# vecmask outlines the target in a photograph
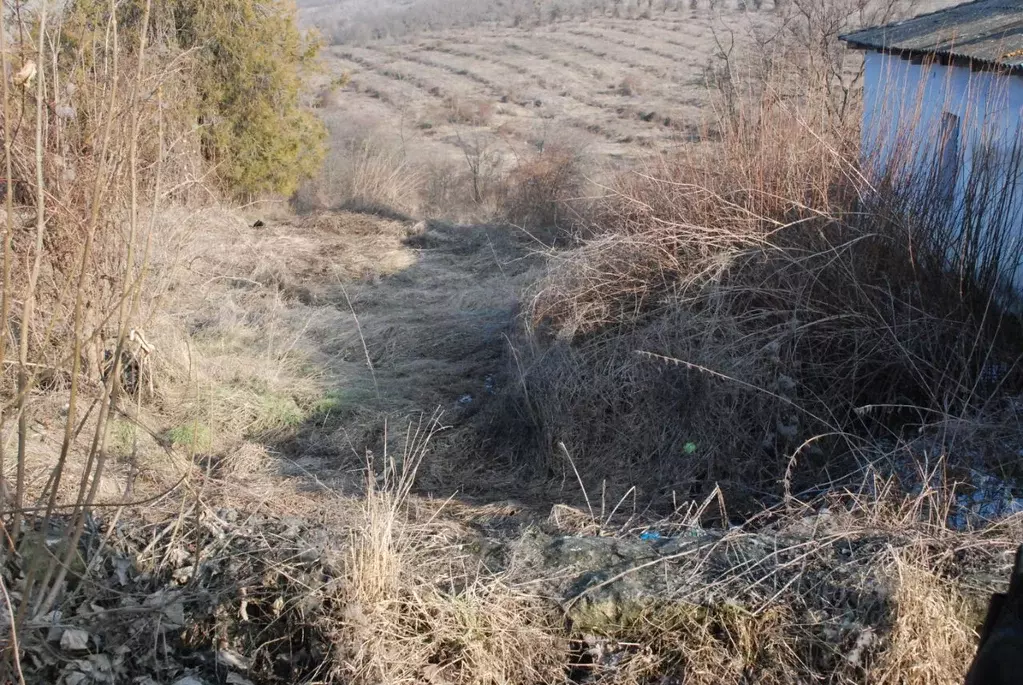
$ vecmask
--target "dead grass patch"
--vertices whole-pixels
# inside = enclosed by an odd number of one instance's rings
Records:
[[[894,551],[890,560],[893,591],[892,627],[884,650],[870,670],[869,682],[884,683],[903,683],[910,685],[945,682],[959,682],[976,649],[974,627],[970,625],[966,602],[956,587],[935,573],[933,560],[926,553],[910,548]]]
[[[677,604],[648,609],[629,623],[612,630],[613,644],[595,636],[584,637],[585,654],[592,663],[587,666],[592,682],[625,685],[644,683],[666,679],[676,679],[683,682],[710,685],[718,683],[738,684],[753,681],[760,683],[782,683],[799,671],[798,646],[783,608],[775,608],[756,616],[726,605],[711,608],[695,605]]]
[[[545,602],[511,590],[500,577],[487,573],[468,558],[450,553],[440,566],[436,548],[450,547],[452,541],[434,538],[436,527],[415,525],[409,518],[409,495],[436,423],[420,423],[409,430],[402,454],[384,458],[379,479],[371,469],[362,511],[364,519],[353,534],[347,573],[345,617],[339,635],[347,650],[337,667],[346,680],[359,683],[393,683],[419,680],[434,683],[468,684],[550,682],[560,680],[564,665],[564,644],[558,636],[557,617]]]
[[[331,145],[322,169],[316,179],[306,184],[300,191],[295,202],[298,208],[304,210],[345,209],[356,211],[378,212],[387,215],[411,215],[417,212],[422,180],[416,168],[410,164],[400,146],[387,144],[388,136],[369,130],[343,131],[335,125],[331,138]]]

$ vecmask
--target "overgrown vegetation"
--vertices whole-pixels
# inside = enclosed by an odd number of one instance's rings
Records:
[[[16,606],[7,613],[11,634],[65,601],[67,586],[81,574],[71,566],[95,504],[118,499],[101,487],[107,465],[108,420],[123,400],[145,392],[139,383],[146,355],[135,329],[145,317],[148,294],[142,297],[153,232],[153,216],[163,189],[163,162],[170,146],[162,105],[162,83],[173,89],[174,67],[147,60],[148,32],[122,38],[114,24],[79,24],[77,42],[64,43],[60,38],[60,17],[44,4],[29,18],[15,7],[24,42],[1,46],[5,75],[20,67],[18,78],[3,81],[4,153],[7,183],[2,306],[5,328],[0,339],[0,361],[5,371],[4,419],[17,438],[15,449],[0,456],[4,507],[12,513],[5,523],[4,561],[16,549],[24,560],[37,530],[58,530],[58,550],[20,567]],[[40,458],[29,446],[29,425],[40,404],[36,389],[61,389],[66,399],[63,438]],[[134,39],[136,47],[132,60],[121,47]],[[13,653],[6,650],[4,672],[10,675]],[[144,5],[142,26],[148,25],[150,4]],[[41,483],[34,482],[40,468],[47,475]],[[4,26],[0,35],[9,40],[11,26]],[[16,53],[21,66],[8,63]]]
[[[3,442],[0,446],[0,508],[4,533],[0,561],[5,645],[0,680],[24,680],[22,658],[37,636],[26,628],[80,600],[81,580],[99,565],[113,529],[94,547],[97,510],[114,512],[105,520],[113,527],[141,491],[167,495],[190,473],[177,457],[205,453],[215,443],[205,413],[182,409],[180,423],[156,432],[144,426],[144,409],[175,396],[174,370],[154,382],[155,363],[168,370],[171,353],[157,358],[149,326],[160,329],[162,306],[171,295],[192,220],[172,221],[168,200],[183,208],[210,193],[202,180],[212,171],[222,180],[216,189],[227,194],[287,192],[316,166],[319,124],[300,108],[302,75],[312,55],[287,4],[269,3],[107,3],[84,1],[67,4],[0,2],[3,86],[4,230],[0,350]],[[297,424],[302,415],[293,398],[258,393],[248,430],[269,435]],[[41,442],[31,434],[37,421],[52,431]],[[174,337],[160,330],[158,340],[174,345]],[[54,674],[36,669],[36,676],[46,681]],[[164,449],[162,463],[149,460]],[[52,549],[39,540],[56,539]],[[83,549],[95,553],[84,562]]]
[[[823,20],[804,2],[799,9],[827,47],[781,43],[764,68],[747,69],[723,56],[728,82],[718,84],[717,142],[700,141],[613,179],[576,234],[582,244],[550,255],[547,275],[529,295],[526,329],[507,372],[520,396],[494,410],[489,438],[511,463],[530,462],[538,475],[563,471],[567,454],[576,460],[588,486],[667,503],[722,487],[733,506],[754,511],[763,504],[853,478],[913,435],[940,434],[941,449],[956,452],[964,436],[946,431],[950,419],[995,420],[1018,381],[1016,297],[1010,293],[1018,247],[1012,235],[1011,191],[998,183],[1000,164],[1020,165],[1016,152],[973,166],[959,203],[947,203],[947,179],[915,176],[894,164],[882,179],[859,167],[859,119],[834,103],[850,97],[840,78],[842,60],[831,55],[835,36],[813,22]],[[963,474],[978,464],[972,454],[949,463]],[[1004,453],[987,464],[1001,469]]]
[[[261,193],[292,194],[302,180],[314,175],[322,161],[325,130],[314,114],[302,106],[307,81],[314,69],[319,45],[315,37],[298,29],[293,5],[287,0],[231,0],[211,3],[204,0],[179,0],[161,4],[149,14],[150,28],[164,51],[172,51],[178,58],[180,92],[167,104],[174,118],[198,129],[202,156],[220,182],[219,191],[254,196]],[[83,51],[85,69],[96,60],[91,42],[93,27],[104,24],[108,4],[99,0],[77,0],[65,10],[61,36],[73,48]],[[119,28],[126,36],[139,34],[145,0],[136,0],[118,7]],[[137,47],[138,39],[128,39],[128,48]],[[169,61],[170,55],[164,53],[160,59]],[[66,52],[63,59],[74,59]]]
[[[904,425],[922,429],[993,407],[992,394],[1014,387],[1016,324],[996,295],[1015,273],[1007,236],[989,230],[986,245],[950,265],[951,243],[983,230],[973,216],[956,216],[932,201],[927,211],[889,186],[886,195],[871,200],[858,179],[850,148],[779,103],[739,126],[709,158],[693,153],[620,178],[593,225],[594,234],[576,249],[553,256],[548,276],[530,301],[531,341],[524,351],[520,416],[538,434],[528,453],[541,446],[553,463],[560,440],[583,461],[590,481],[640,485],[633,475],[644,472],[648,494],[692,496],[718,482],[738,499],[817,485],[825,468],[834,476],[855,471],[865,445],[886,435],[899,440]],[[966,206],[994,206],[998,188],[977,182]],[[991,367],[1011,370],[993,384],[983,381]],[[598,428],[587,418],[598,412],[603,418]]]
[[[1021,529],[1018,517],[964,515],[962,480],[980,470],[1012,482],[1018,447],[1018,304],[1010,287],[1017,247],[997,229],[1007,217],[933,202],[936,178],[873,177],[858,163],[855,85],[834,47],[833,16],[794,0],[817,42],[791,41],[750,68],[725,51],[714,59],[715,116],[703,136],[630,167],[595,171],[588,150],[541,118],[529,141],[502,138],[499,99],[432,93],[456,156],[419,159],[404,144],[406,131],[434,129],[402,120],[398,146],[360,122],[332,131],[326,169],[292,199],[305,217],[260,208],[259,222],[208,204],[210,197],[289,193],[319,158],[320,126],[298,105],[314,51],[282,1],[79,2],[55,13],[7,12],[3,95],[7,179],[2,301],[0,487],[0,681],[33,682],[430,683],[434,685],[726,683],[957,683],[973,650],[974,622]],[[677,11],[679,2],[529,2],[522,23]],[[1005,207],[981,164],[966,183],[967,207]],[[602,77],[608,90],[640,99],[655,82]],[[667,114],[646,107],[622,117],[668,129]]]

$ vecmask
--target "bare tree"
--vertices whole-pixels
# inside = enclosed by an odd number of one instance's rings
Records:
[[[716,48],[716,52],[709,61],[704,71],[704,76],[708,87],[714,89],[721,95],[725,118],[733,127],[738,123],[739,113],[739,107],[734,60],[733,55],[736,43],[734,32],[726,26],[724,38],[712,25],[711,29]]]
[[[825,88],[830,96],[828,100],[832,117],[837,121],[844,121],[849,112],[851,97],[860,87],[864,71],[863,61],[850,55],[839,39],[840,35],[862,27],[885,24],[912,13],[917,0],[786,0],[783,10],[785,35],[806,61],[806,73],[819,86]]]
[[[458,145],[462,152],[467,165],[471,185],[472,199],[475,204],[482,205],[490,193],[492,183],[501,164],[502,158],[500,152],[493,147],[493,138],[489,135],[478,130],[464,136],[460,131],[456,131]]]

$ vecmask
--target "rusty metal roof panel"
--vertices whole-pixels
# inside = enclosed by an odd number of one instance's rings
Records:
[[[861,30],[841,36],[850,46],[911,55],[934,54],[1023,70],[1023,0],[976,0],[964,4],[883,26]]]

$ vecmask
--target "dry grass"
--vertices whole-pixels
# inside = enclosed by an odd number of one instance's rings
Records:
[[[948,682],[959,682],[975,650],[975,634],[968,620],[972,617],[966,609],[966,603],[957,588],[934,573],[934,562],[926,553],[910,548],[893,553],[891,561],[892,583],[894,587],[892,627],[885,649],[871,669],[870,682],[920,684]]]
[[[596,667],[594,682],[620,684],[643,683],[670,676],[688,682],[709,685],[715,683],[739,684],[745,682],[753,673],[759,683],[783,682],[799,670],[798,656],[792,650],[798,648],[782,608],[776,608],[758,615],[751,615],[740,609],[681,604],[647,611],[632,623],[615,631],[615,639],[634,646],[622,664],[615,664],[615,669]]]
[[[547,252],[546,275],[532,287],[517,331],[521,291],[537,280],[538,243],[526,232],[320,211],[301,218],[268,216],[260,228],[227,212],[158,212],[153,220],[180,227],[157,235],[150,265],[155,300],[139,303],[139,317],[159,353],[151,365],[156,388],[102,430],[122,481],[97,477],[96,502],[117,503],[129,482],[149,496],[188,476],[172,516],[153,505],[159,533],[146,528],[139,560],[153,573],[195,572],[215,590],[192,601],[210,613],[185,635],[199,649],[241,633],[267,679],[479,685],[581,681],[628,685],[660,683],[958,682],[972,648],[978,570],[997,572],[1019,522],[963,532],[946,527],[955,500],[958,451],[995,443],[972,419],[1012,415],[979,375],[989,359],[1010,363],[1015,333],[985,297],[987,283],[933,269],[942,241],[904,246],[920,227],[907,221],[904,197],[865,212],[846,132],[830,116],[768,98],[721,125],[725,138],[618,176],[596,208],[580,207],[585,166],[577,145],[550,144],[510,166],[486,170],[485,128],[510,115],[469,99],[456,151],[433,171],[376,131],[340,137],[329,173],[302,198],[311,207],[413,214],[432,204],[471,216],[504,217],[532,232],[571,229],[572,249]],[[344,537],[337,563],[303,559],[309,546],[280,529],[224,525],[230,507],[235,515],[303,516]],[[614,544],[612,564],[549,563],[542,539]],[[639,611],[616,609],[613,620],[585,624],[574,610],[638,588],[651,593]],[[424,488],[446,497],[453,491],[533,495],[530,505],[438,504]],[[907,498],[893,470],[922,463],[921,494]],[[52,466],[30,449],[29,489],[45,485]],[[87,483],[90,465],[70,462],[63,478]],[[412,419],[440,405],[453,429],[440,434],[440,418]],[[587,512],[550,501],[576,500],[576,484],[586,493]],[[935,484],[929,470],[936,453],[950,480]],[[55,394],[38,404],[40,415],[61,413]],[[277,666],[289,659],[304,666],[282,676]],[[637,67],[655,53],[633,50]],[[898,414],[909,403],[926,418]],[[631,77],[615,72],[609,89]],[[661,542],[636,539],[653,530]],[[101,430],[90,418],[82,434]]]
[[[926,497],[865,500],[832,496],[818,515],[811,507],[776,516],[767,528],[751,525],[704,538],[689,536],[676,553],[657,560],[648,554],[624,560],[621,573],[614,575],[604,566],[551,566],[528,555],[501,574],[483,571],[462,538],[465,533],[445,522],[435,506],[422,512],[406,478],[391,475],[399,468],[417,468],[417,458],[404,456],[371,483],[352,541],[339,639],[339,671],[358,682],[404,682],[408,680],[455,683],[580,681],[619,685],[637,685],[669,679],[697,683],[781,683],[822,681],[840,683],[958,683],[973,653],[974,625],[986,598],[972,587],[978,565],[1001,570],[1001,558],[990,567],[972,538],[921,521]],[[987,533],[988,552],[1011,551],[1018,526]],[[659,521],[652,527],[685,537],[693,522],[686,517]],[[615,583],[588,614],[572,607],[607,584]],[[573,619],[564,623],[554,602],[522,594],[521,587],[543,588]],[[634,549],[640,543],[622,529],[618,549]],[[612,616],[601,609],[605,601],[619,601],[620,612]],[[577,534],[547,528],[545,532],[581,542]],[[884,513],[916,511],[914,521]],[[409,433],[415,440],[422,434],[422,425]],[[628,601],[644,602],[629,609]]]
[[[389,144],[384,137],[373,131],[349,132],[347,136],[341,136],[339,131],[333,131],[330,150],[323,168],[316,180],[303,188],[297,200],[298,206],[303,209],[346,209],[393,212],[410,215],[417,211],[422,180],[417,172],[408,162],[401,147]]]
[[[361,494],[338,584],[311,622],[332,637],[332,678],[343,682],[530,683],[578,679],[635,685],[657,682],[953,682],[966,666],[972,642],[969,584],[950,561],[1008,546],[1005,531],[987,530],[985,541],[945,528],[955,484],[906,499],[890,474],[896,465],[921,461],[922,442],[908,443],[900,432],[907,423],[940,451],[962,435],[949,429],[955,418],[974,418],[988,398],[976,382],[986,356],[1001,354],[1006,335],[980,289],[933,270],[934,245],[903,247],[914,230],[898,201],[864,213],[847,132],[827,113],[799,110],[770,99],[723,124],[725,139],[618,177],[573,250],[551,253],[547,277],[533,289],[526,316],[530,326],[497,384],[504,398],[486,399],[488,378],[505,349],[519,288],[531,279],[522,246],[494,227],[360,225],[352,215],[324,214],[247,237],[214,270],[236,269],[246,288],[234,304],[242,333],[232,341],[227,313],[213,314],[214,344],[201,351],[207,364],[221,345],[220,382],[242,375],[230,360],[268,359],[264,398],[289,396],[307,415],[295,443],[273,438],[310,481]],[[656,576],[657,602],[612,624],[565,623],[565,613],[617,579],[606,568],[590,569],[598,580],[562,567],[541,578],[529,563],[492,568],[462,520],[414,494],[417,473],[435,492],[495,490],[497,480],[477,483],[502,455],[514,476],[530,473],[551,491],[573,479],[611,503],[634,484],[633,500],[677,506],[720,485],[717,512],[643,523],[680,538],[697,523],[722,527],[676,559],[624,561],[620,581]],[[560,226],[566,201],[578,196],[581,173],[575,150],[549,146],[511,171],[504,210],[523,226]],[[602,509],[600,517],[559,509],[543,534],[616,533],[623,549],[636,545],[633,516],[619,526]],[[439,404],[448,407],[457,430],[433,437],[434,423],[415,423],[403,441],[392,433],[410,415]],[[489,197],[472,163],[486,151],[459,138],[468,170],[462,195],[481,208]],[[331,391],[317,400],[288,385],[304,365],[322,372],[309,386]],[[370,450],[375,455],[358,485],[338,474]],[[941,420],[900,418],[896,408],[909,402]],[[258,346],[271,330],[302,344]],[[748,512],[761,518],[731,531],[725,525]],[[239,392],[226,403],[243,409],[256,402]],[[570,595],[562,585],[585,578],[590,584]],[[785,507],[762,513],[762,501],[784,500]],[[436,196],[458,196],[454,180]],[[251,247],[255,260],[239,259],[240,247]],[[225,424],[252,423],[245,411]]]
[[[414,524],[409,518],[410,492],[437,423],[421,421],[408,429],[403,453],[397,458],[385,454],[380,475],[371,465],[362,512],[364,517],[353,533],[349,562],[346,566],[345,616],[338,637],[345,646],[337,670],[347,683],[395,683],[413,681],[461,684],[556,682],[564,667],[564,640],[558,636],[558,616],[543,600],[513,591],[500,576],[488,573],[469,556],[461,554],[455,541],[437,537],[438,526]]]
[[[819,486],[823,467],[834,477],[856,471],[860,451],[881,434],[898,440],[902,425],[927,426],[950,414],[963,417],[991,407],[992,392],[1011,386],[1012,374],[1000,385],[983,383],[982,371],[993,362],[1014,370],[1015,323],[992,298],[1011,273],[1011,266],[997,250],[973,252],[975,261],[946,270],[949,236],[958,229],[955,221],[940,213],[922,214],[895,191],[870,206],[854,162],[855,130],[835,129],[829,116],[767,99],[759,110],[749,108],[718,147],[698,147],[620,177],[592,221],[593,235],[576,249],[552,255],[548,277],[536,287],[528,313],[531,331],[516,363],[523,391],[510,433],[536,436],[521,449],[548,454],[541,468],[558,468],[559,457],[549,447],[563,440],[595,487],[602,481],[643,487],[651,497],[670,495],[662,486],[686,496],[719,483],[739,501],[749,496],[779,495],[785,473],[796,489]]]

